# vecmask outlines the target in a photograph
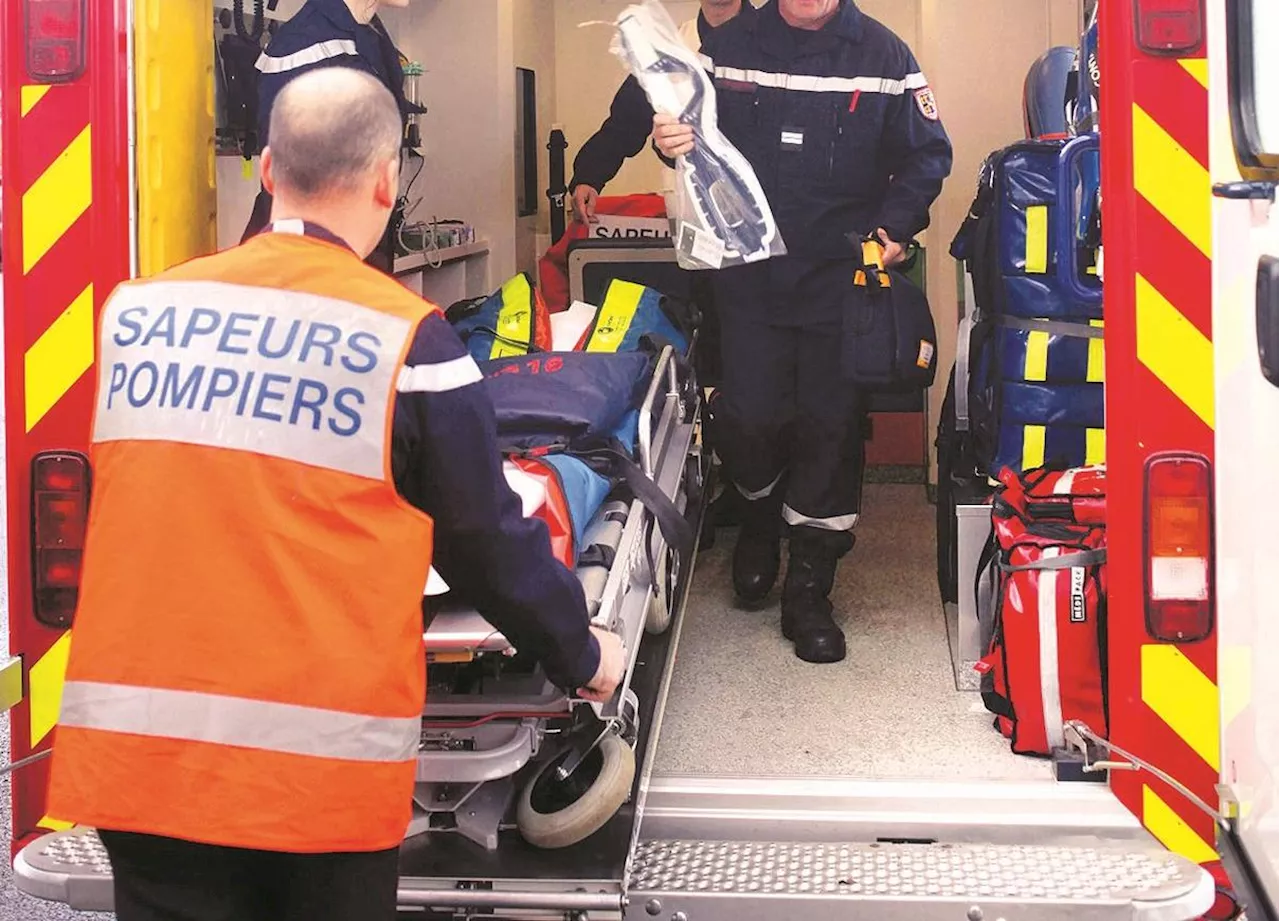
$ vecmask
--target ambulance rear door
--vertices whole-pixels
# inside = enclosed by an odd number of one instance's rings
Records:
[[[1215,498],[1216,561],[1210,573],[1219,626],[1222,800],[1232,828],[1219,834],[1219,848],[1251,921],[1276,917],[1280,819],[1277,717],[1280,683],[1276,560],[1280,557],[1280,500],[1276,493],[1280,456],[1280,402],[1277,330],[1277,262],[1280,227],[1274,200],[1280,132],[1280,5],[1273,0],[1227,0],[1209,4],[1210,73],[1214,228]]]

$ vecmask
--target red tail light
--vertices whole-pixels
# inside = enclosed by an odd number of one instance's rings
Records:
[[[1204,28],[1203,0],[1134,0],[1136,40],[1140,48],[1147,53],[1167,55],[1182,54],[1198,49],[1202,41]]]
[[[36,621],[50,626],[65,627],[71,624],[77,603],[88,511],[90,476],[88,461],[82,455],[63,452],[50,452],[35,456],[32,472],[32,522],[33,530],[34,604]]]
[[[1208,637],[1213,629],[1214,563],[1212,473],[1209,461],[1200,455],[1165,454],[1152,457],[1146,466],[1144,545],[1147,631],[1155,640],[1179,643],[1194,642]]]
[[[83,72],[85,65],[85,52],[87,25],[86,0],[24,0],[27,70],[30,80],[41,83],[55,83],[73,80]]]

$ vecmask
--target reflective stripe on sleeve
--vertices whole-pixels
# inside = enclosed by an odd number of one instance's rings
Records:
[[[255,65],[260,72],[267,74],[282,73],[342,55],[358,55],[355,42],[349,39],[332,39],[317,43],[287,55],[274,57],[263,51]]]
[[[420,718],[390,718],[212,694],[83,681],[67,681],[63,690],[60,726],[258,749],[286,754],[366,762],[403,762],[415,757],[420,737]]]
[[[413,392],[440,393],[460,389],[483,380],[483,376],[477,364],[471,356],[467,355],[444,362],[402,368],[397,381],[397,391],[404,393]]]

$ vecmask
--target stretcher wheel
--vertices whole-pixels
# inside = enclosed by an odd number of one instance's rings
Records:
[[[518,828],[523,838],[536,847],[547,849],[563,848],[584,840],[608,822],[627,799],[634,779],[636,765],[634,752],[624,740],[610,731],[569,778],[562,780],[556,776],[556,768],[568,757],[569,751],[548,763],[523,789],[517,809]]]
[[[665,548],[656,561],[655,587],[651,588],[645,623],[646,632],[652,635],[660,635],[668,629],[671,623],[673,611],[673,593],[671,584],[672,560],[673,552]]]

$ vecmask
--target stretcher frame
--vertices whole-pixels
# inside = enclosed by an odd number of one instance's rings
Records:
[[[554,687],[540,671],[489,681],[481,693],[449,694],[429,693],[424,710],[413,815],[405,840],[425,833],[454,832],[491,852],[497,849],[500,832],[515,827],[534,846],[553,848],[575,844],[603,825],[632,794],[640,707],[631,686],[644,633],[661,633],[669,628],[682,568],[691,565],[668,546],[653,514],[638,498],[618,500],[624,484],[610,493],[585,531],[584,548],[606,534],[606,558],[613,557],[602,580],[599,563],[580,564],[576,572],[584,584],[593,625],[613,631],[623,640],[627,668],[617,693],[604,703],[581,700]],[[658,356],[641,406],[636,450],[639,466],[683,515],[701,488],[701,459],[695,433],[701,412],[700,393],[687,366],[668,345]],[[448,601],[432,614],[424,633],[428,667],[470,662],[480,657],[514,655],[510,642],[473,608]],[[606,757],[626,762],[612,779],[615,790],[598,790],[599,777],[571,805],[578,806],[574,829],[556,830],[557,817],[532,810],[534,784],[565,783],[602,747]]]

